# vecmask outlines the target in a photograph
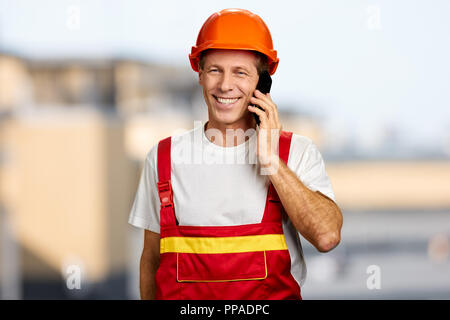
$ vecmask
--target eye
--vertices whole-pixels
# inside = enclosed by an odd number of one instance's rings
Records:
[[[208,71],[210,73],[215,73],[219,71],[217,68],[213,68]]]

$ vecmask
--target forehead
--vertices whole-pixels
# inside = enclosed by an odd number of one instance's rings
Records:
[[[252,66],[256,67],[258,61],[258,57],[255,52],[244,50],[235,50],[215,49],[206,51],[204,56],[205,66],[211,64],[227,66],[242,65],[252,67]]]

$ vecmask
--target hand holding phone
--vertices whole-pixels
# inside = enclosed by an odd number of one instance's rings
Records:
[[[259,80],[257,85],[256,88],[258,90],[264,94],[269,93],[271,88],[272,80],[269,73],[265,71],[259,76]],[[253,114],[253,115],[255,119],[258,126],[260,125],[260,120],[258,115],[254,113]],[[257,105],[253,105],[256,107],[262,110],[264,110],[262,108]]]

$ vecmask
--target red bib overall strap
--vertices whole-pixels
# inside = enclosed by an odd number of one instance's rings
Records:
[[[278,195],[272,183],[269,184],[266,202],[265,210],[262,221],[263,222],[275,221],[274,222],[280,221],[281,217],[281,213],[283,209]],[[281,131],[279,139],[279,157],[287,166],[292,136],[293,132]]]
[[[160,201],[161,205],[160,210],[160,226],[172,226],[176,225],[176,221],[175,216],[173,200],[173,192],[171,182],[171,137],[167,137],[159,142],[158,147],[157,160],[158,174],[158,178],[159,182],[157,184]]]

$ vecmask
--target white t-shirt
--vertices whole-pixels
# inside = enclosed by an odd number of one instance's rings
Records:
[[[247,141],[234,147],[220,147],[207,139],[202,125],[184,133],[172,136],[171,155],[171,177],[175,215],[180,225],[215,226],[226,226],[258,223],[262,221],[269,182],[268,175],[261,175],[256,159],[256,132],[254,131]],[[157,143],[147,155],[128,223],[160,234],[160,202],[156,184],[158,180],[157,159]],[[333,200],[335,199],[322,157],[319,151],[309,138],[299,135],[293,134],[291,142],[290,151],[287,165],[309,189],[321,192]],[[299,235],[288,218],[283,221],[283,228],[291,260],[291,273],[301,287],[306,277],[306,269]]]

